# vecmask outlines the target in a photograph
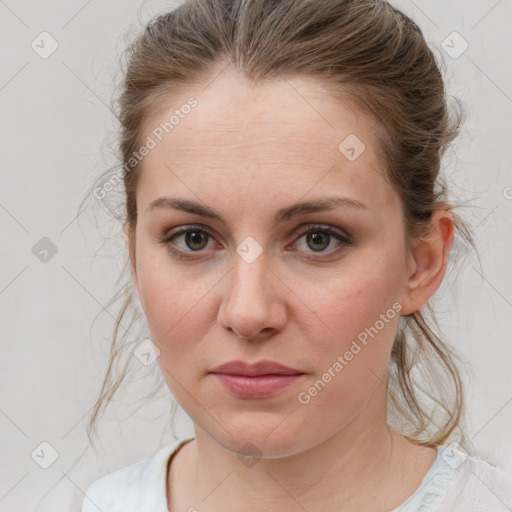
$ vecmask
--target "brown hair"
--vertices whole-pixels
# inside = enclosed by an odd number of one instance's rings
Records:
[[[123,184],[123,214],[115,213],[116,219],[127,223],[129,235],[129,257],[120,276],[129,278],[109,304],[122,297],[123,303],[117,317],[110,350],[110,360],[88,428],[94,430],[100,413],[110,401],[126,375],[129,359],[116,380],[113,364],[124,353],[131,355],[126,340],[131,336],[131,344],[143,339],[129,332],[141,316],[131,292],[129,265],[134,263],[134,238],[137,219],[136,192],[143,162],[134,161],[133,156],[143,144],[141,128],[146,119],[171,102],[173,97],[193,84],[208,84],[224,67],[231,66],[252,85],[297,76],[319,78],[337,98],[348,99],[375,118],[387,179],[401,197],[405,230],[408,242],[427,233],[432,212],[440,206],[452,210],[456,233],[465,247],[475,246],[470,232],[447,199],[447,189],[440,173],[441,157],[458,134],[464,118],[464,108],[456,98],[450,111],[441,71],[442,57],[439,66],[420,29],[411,19],[385,1],[377,0],[186,0],[175,9],[152,19],[125,52],[127,66],[124,74],[119,101],[119,146],[122,171],[110,169],[100,177],[93,186],[117,179]],[[464,443],[463,423],[465,408],[462,380],[455,361],[460,356],[435,333],[439,330],[431,304],[427,303],[423,309],[402,317],[389,361],[388,404],[388,422],[395,422],[404,435],[418,444],[441,445],[459,428],[459,442]],[[425,404],[421,394],[433,400],[429,406]]]

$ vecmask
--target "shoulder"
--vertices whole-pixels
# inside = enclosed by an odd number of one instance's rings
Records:
[[[179,440],[161,449],[152,456],[124,467],[106,475],[93,482],[86,490],[82,506],[82,512],[124,512],[136,511],[159,512],[167,510],[166,498],[166,481],[168,460],[177,449],[190,438]]]
[[[87,488],[82,506],[82,512],[91,512],[100,510],[111,512],[125,510],[128,505],[132,506],[140,501],[142,475],[144,474],[151,462],[151,457],[142,461],[137,462],[106,475],[95,481]]]
[[[442,455],[446,463],[452,467],[453,474],[438,512],[448,511],[481,512],[492,510],[493,512],[510,511],[512,506],[512,474],[497,466],[477,456],[471,456],[458,450],[447,450]]]

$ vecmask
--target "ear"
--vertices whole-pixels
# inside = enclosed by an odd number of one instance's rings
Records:
[[[128,224],[126,221],[123,225],[123,237],[126,243],[127,250],[129,251],[129,243],[128,228]],[[130,261],[130,269],[133,280],[136,286],[138,285],[136,270],[135,270],[133,262]]]
[[[141,295],[139,290],[139,286],[138,279],[136,271],[134,264],[130,260],[130,268],[132,279],[130,291],[134,300],[135,305],[141,315],[145,316],[145,311],[143,303],[141,299]],[[123,226],[123,237],[126,243],[129,252],[129,246],[128,225],[126,222]]]
[[[408,274],[405,294],[402,301],[401,315],[408,315],[418,310],[426,303],[439,287],[445,274],[450,247],[454,236],[453,221],[453,213],[443,204],[434,213],[429,224],[429,233],[415,241],[412,247],[412,252],[410,256]]]

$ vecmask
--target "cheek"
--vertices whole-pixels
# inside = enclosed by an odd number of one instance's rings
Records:
[[[185,271],[170,263],[164,250],[157,253],[140,253],[141,258],[137,260],[138,286],[152,340],[161,352],[160,359],[166,365],[177,366],[185,362],[185,357],[192,357],[198,350],[197,344],[204,338],[209,326],[206,308],[211,308],[211,300],[208,295],[214,293],[214,289],[218,279],[207,273],[201,276],[196,275],[193,270]]]
[[[400,276],[394,274],[392,270],[400,267],[392,262],[392,258],[365,262],[362,257],[357,264],[344,269],[342,273],[334,274],[322,288],[316,285],[312,294],[311,282],[303,281],[301,293],[315,306],[311,308],[314,314],[308,316],[308,321],[301,324],[301,331],[308,343],[307,349],[319,372],[315,377],[329,383],[328,388],[341,390],[342,394],[357,387],[359,393],[375,384],[376,376],[381,376],[388,362],[400,318]],[[347,395],[347,401],[352,399]]]
[[[192,285],[187,281],[181,280],[176,276],[169,275],[165,276],[156,276],[147,274],[138,281],[145,305],[145,311],[149,326],[156,339],[153,341],[161,343],[172,343],[174,339],[180,339],[180,334],[185,328],[189,338],[193,337],[196,330],[200,331],[203,324],[197,321],[205,302],[210,288],[203,282],[197,281]]]
[[[332,344],[333,348],[341,348],[377,322],[380,338],[389,336],[389,324],[396,316],[397,305],[393,306],[401,296],[401,281],[400,276],[393,273],[392,269],[399,267],[395,263],[383,261],[370,261],[366,264],[361,257],[357,265],[345,267],[341,272],[331,274],[328,282],[324,282],[322,286],[316,284],[313,289],[311,281],[307,280],[302,281],[302,289],[299,293],[304,297],[309,297],[307,301],[313,305],[312,310],[316,319],[316,328],[321,327],[324,335],[319,338],[326,341],[327,345]],[[379,321],[384,314],[384,325]]]
[[[193,281],[192,286],[189,279],[167,269],[165,273],[155,272],[148,266],[139,280],[139,286],[145,302],[145,313],[152,341],[159,351],[157,362],[171,392],[180,404],[187,404],[190,400],[190,394],[195,395],[200,394],[196,384],[201,380],[203,368],[201,362],[203,356],[201,341],[205,338],[208,325],[205,309],[208,299],[208,291],[214,284],[209,287],[200,281]]]
[[[372,393],[379,391],[382,397],[386,396],[386,369],[400,317],[401,303],[392,300],[393,295],[385,293],[387,288],[377,289],[368,282],[362,281],[352,287],[346,280],[343,292],[330,294],[330,300],[320,301],[315,309],[325,324],[329,325],[330,331],[328,336],[315,336],[313,328],[306,336],[309,341],[307,348],[316,371],[302,386],[297,397],[298,403],[305,407],[304,412],[310,417],[325,417],[325,410],[331,410],[331,425],[338,425],[349,421],[356,414]]]

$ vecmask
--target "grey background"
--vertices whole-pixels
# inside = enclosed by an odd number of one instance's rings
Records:
[[[84,424],[99,391],[116,307],[105,308],[124,260],[123,241],[119,239],[119,225],[89,208],[77,219],[77,206],[94,177],[113,163],[105,138],[116,127],[108,107],[119,74],[118,58],[127,41],[148,18],[173,6],[176,2],[94,1],[0,1],[0,37],[2,41],[2,64],[0,74],[1,155],[0,220],[2,242],[0,274],[1,384],[0,417],[0,511],[80,510],[84,490],[92,481],[109,472],[149,456],[174,439],[168,424],[170,395],[166,390],[147,403],[143,398],[154,386],[157,367],[139,369],[101,425],[102,446],[97,454],[89,445]],[[512,49],[509,20],[512,16],[511,0],[451,1],[441,0],[393,2],[419,24],[429,42],[438,47],[455,30],[470,44],[467,50],[456,59],[444,52],[448,91],[462,99],[471,113],[460,138],[444,162],[453,199],[471,199],[471,207],[459,211],[470,223],[483,260],[459,258],[465,251],[454,252],[449,271],[434,301],[442,331],[472,367],[465,375],[469,402],[468,435],[480,456],[512,471],[512,384],[511,373],[512,283],[511,260],[512,188],[510,121],[512,110]],[[46,30],[58,44],[57,50],[45,59],[30,46],[38,43]],[[45,236],[58,251],[43,261],[35,255]],[[181,412],[175,434],[179,437],[193,433],[190,420]],[[39,465],[54,452],[41,442],[48,442],[59,456],[46,470]],[[101,312],[91,332],[91,322]]]

